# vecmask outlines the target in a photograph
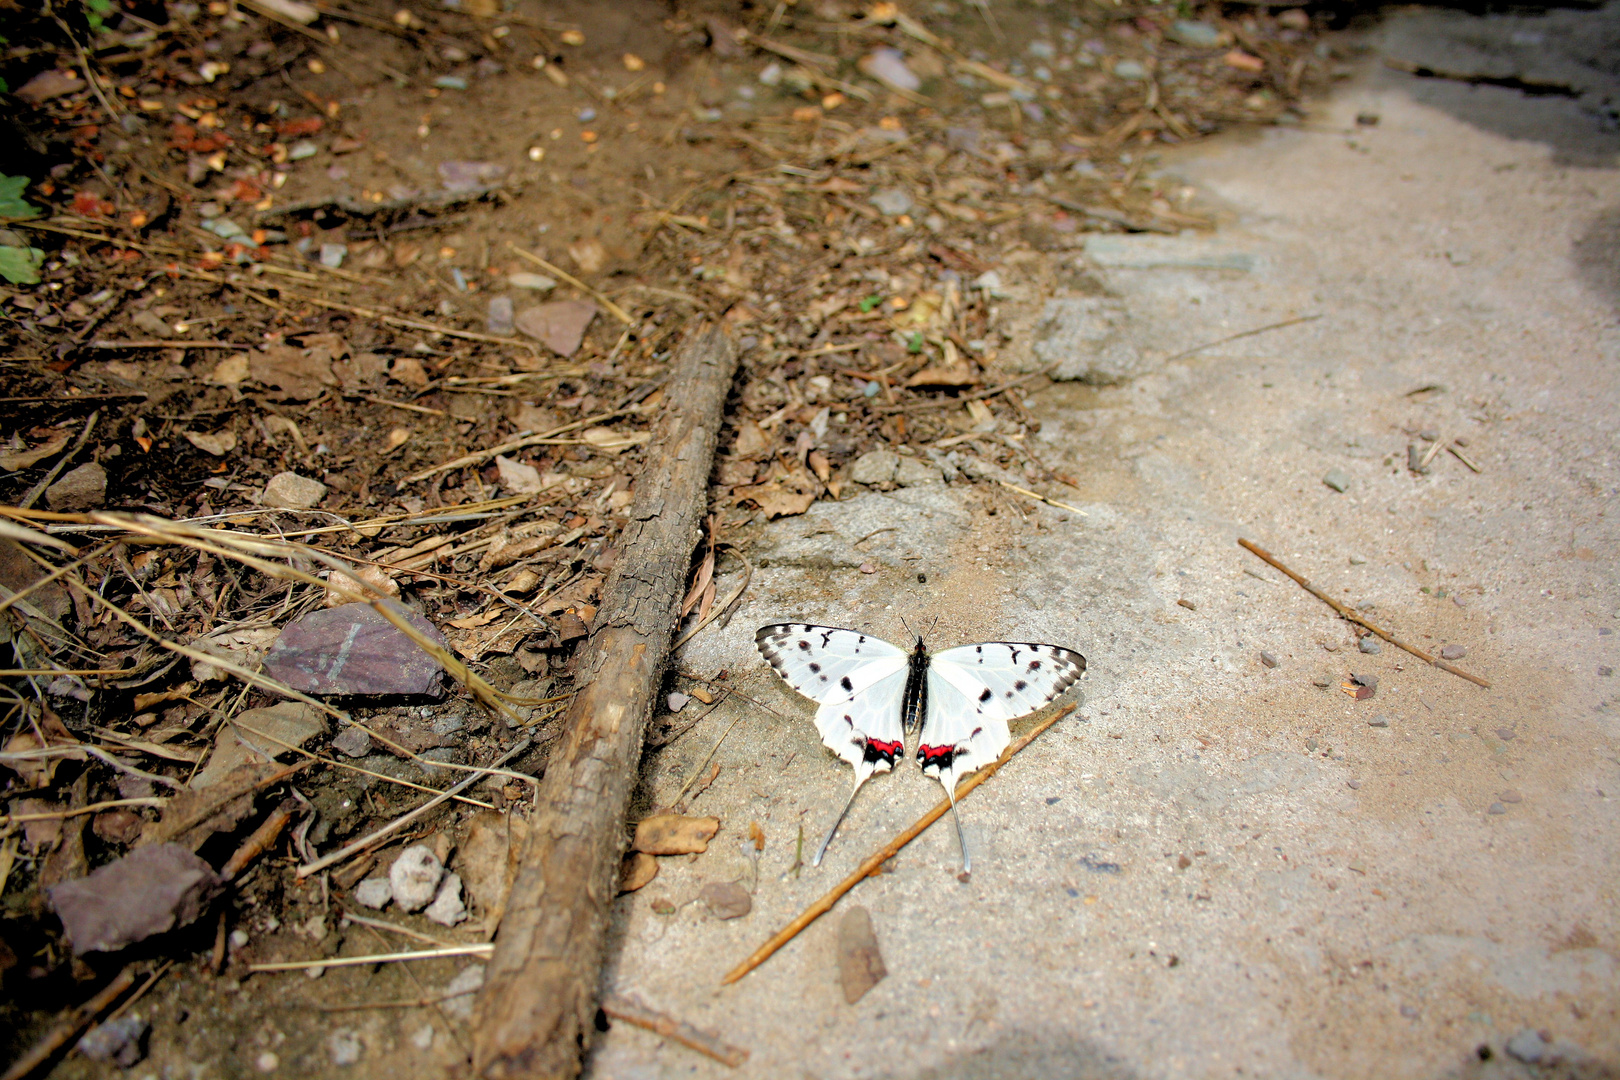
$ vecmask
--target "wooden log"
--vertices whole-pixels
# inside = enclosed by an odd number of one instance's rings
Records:
[[[565,719],[566,733],[549,759],[539,792],[539,807],[476,1007],[474,1063],[477,1074],[490,1080],[576,1077],[593,1034],[604,939],[626,839],[625,813],[638,770],[645,729],[657,694],[706,508],[708,485],[719,425],[737,362],[735,346],[724,331],[711,327],[690,337],[676,360],[646,467],[636,481],[630,517],[575,679],[579,689]]]

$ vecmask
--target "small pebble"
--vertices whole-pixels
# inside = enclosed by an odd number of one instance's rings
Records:
[[[1350,477],[1341,469],[1335,468],[1328,471],[1322,478],[1322,483],[1339,493],[1344,493],[1350,485]]]
[[[864,574],[872,574],[876,573],[878,569],[877,565],[871,562],[865,562],[860,567],[860,572]]]
[[[1506,1044],[1505,1049],[1509,1055],[1525,1063],[1532,1064],[1539,1063],[1551,1047],[1548,1041],[1542,1037],[1540,1033],[1531,1029],[1523,1029],[1511,1037]]]
[[[417,844],[407,849],[398,856],[390,868],[389,877],[394,900],[403,911],[412,912],[420,910],[432,902],[437,894],[440,881],[444,875],[443,865],[431,848],[424,844]]]
[[[1606,627],[1600,627],[1597,632],[1599,636],[1609,636],[1613,634],[1613,629]]]
[[[1348,560],[1350,565],[1362,565],[1366,564],[1368,560],[1362,556],[1353,554],[1350,555]]]
[[[1311,681],[1313,685],[1320,688],[1328,688],[1332,686],[1332,679],[1325,676],[1318,676]]]
[[[367,878],[354,888],[352,895],[356,902],[370,909],[379,910],[386,906],[392,899],[392,888],[388,878]]]
[[[1499,799],[1502,803],[1511,804],[1516,804],[1522,802],[1522,794],[1513,788],[1500,793]]]
[[[1491,803],[1486,813],[1493,815],[1501,815],[1506,813],[1506,807],[1500,801]]]
[[[1361,782],[1359,780],[1351,779],[1346,782],[1348,787],[1353,790],[1359,790],[1361,786]]]
[[[255,1058],[254,1065],[257,1070],[264,1073],[269,1073],[274,1071],[278,1068],[280,1063],[278,1055],[269,1051],[264,1051]]]
[[[1360,639],[1358,646],[1359,650],[1363,653],[1371,655],[1378,655],[1381,651],[1381,644],[1378,639],[1370,635]]]
[[[1498,737],[1505,741],[1512,740],[1516,734],[1513,729],[1505,727],[1496,729],[1496,733]]]
[[[1306,749],[1313,752],[1318,748],[1319,742],[1315,737],[1311,737],[1306,740],[1305,745]]]
[[[1380,714],[1369,719],[1367,722],[1369,726],[1379,728],[1389,728],[1389,721],[1387,716]]]
[[[1613,668],[1608,665],[1599,665],[1597,669],[1597,674],[1602,677],[1608,677],[1613,675]]]
[[[686,694],[678,692],[672,692],[666,696],[666,703],[668,710],[672,713],[679,712],[692,700],[690,696]]]
[[[357,758],[366,756],[372,750],[372,738],[365,728],[350,725],[331,740],[331,747],[348,757]]]
[[[1260,654],[1260,660],[1265,667],[1270,668],[1277,668],[1279,661],[1275,655],[1268,651],[1262,651]]]
[[[436,897],[423,913],[429,919],[448,927],[457,925],[469,916],[462,897],[462,881],[457,873],[447,873]]]
[[[410,1036],[410,1041],[415,1048],[425,1051],[432,1047],[435,1035],[435,1030],[431,1024],[425,1024]]]
[[[1447,660],[1456,660],[1465,657],[1467,651],[1464,646],[1456,644],[1448,644],[1441,649],[1441,658]]]
[[[511,336],[515,331],[515,317],[513,301],[508,296],[496,296],[489,299],[486,325],[487,333],[496,336]]]
[[[231,932],[228,939],[230,947],[234,950],[239,949],[246,946],[250,939],[245,930],[237,929]]]
[[[363,1045],[356,1033],[348,1029],[338,1029],[327,1038],[327,1049],[333,1064],[340,1067],[352,1066],[359,1061],[363,1051]]]
[[[1418,1009],[1411,1005],[1402,1005],[1399,1010],[1401,1016],[1408,1019],[1417,1019],[1420,1014]]]

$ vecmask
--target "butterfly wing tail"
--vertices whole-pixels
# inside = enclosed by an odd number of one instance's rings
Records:
[[[812,865],[818,868],[839,827],[849,811],[860,789],[874,771],[870,764],[862,762],[856,765],[856,780],[850,795],[843,808],[832,824],[818,848],[812,860]]]

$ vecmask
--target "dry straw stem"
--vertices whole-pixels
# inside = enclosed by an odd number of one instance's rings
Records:
[[[488,449],[459,457],[419,473],[404,478],[400,484],[416,482],[453,469],[481,465],[499,455],[552,441],[558,436],[574,430],[639,412],[640,408],[632,407],[586,418],[538,435],[525,435]]]
[[[520,248],[508,241],[508,246],[513,252],[566,282],[590,295],[599,302],[617,319],[628,326],[633,326],[636,321],[632,316],[603,293],[545,260],[536,254]]]
[[[12,1063],[0,1080],[21,1080],[43,1066],[69,1043],[96,1017],[133,986],[136,976],[132,967],[126,967],[103,989],[83,1004],[69,1011],[64,1019],[52,1028],[26,1052]]]
[[[1491,689],[1491,682],[1471,674],[1440,658],[1399,640],[1389,633],[1364,619],[1352,609],[1341,603],[1280,562],[1275,556],[1247,539],[1239,538],[1238,544],[1292,579],[1309,592],[1333,608],[1341,617],[1363,627],[1379,637],[1442,670],[1449,672],[1484,688]]]
[[[464,956],[489,957],[495,946],[487,944],[472,944],[431,949],[331,958],[318,960],[274,962],[249,965],[248,972],[277,972],[368,965],[394,962]]]
[[[856,870],[765,943],[723,978],[722,985],[734,983],[757,967],[835,905],[837,901],[867,877],[878,873],[884,864],[951,809],[952,800],[941,801],[920,819],[859,865]],[[958,785],[954,798],[957,803],[992,776],[1013,757],[1059,720],[1075,710],[1076,705],[1070,704],[1060,708],[1007,747],[1000,757]]]

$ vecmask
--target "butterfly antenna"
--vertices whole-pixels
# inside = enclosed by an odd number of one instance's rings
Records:
[[[954,794],[954,784],[955,776],[954,771],[951,775],[952,783],[945,784],[950,804],[951,813],[958,837],[962,858],[964,874],[971,874],[970,857],[964,833],[957,812]]]
[[[865,781],[865,777],[856,782],[849,799],[820,844],[812,861],[812,866],[819,867],[824,855],[852,804],[856,795]]]

